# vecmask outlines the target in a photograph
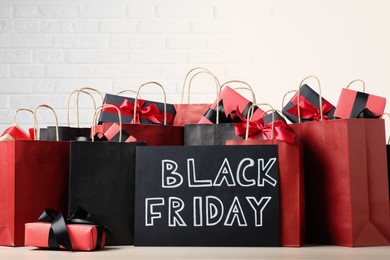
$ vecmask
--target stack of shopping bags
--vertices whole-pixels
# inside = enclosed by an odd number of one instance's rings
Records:
[[[385,98],[365,93],[363,80],[355,80],[342,90],[336,106],[323,97],[319,79],[314,76],[306,77],[294,91],[294,95],[278,110],[267,103],[259,103],[252,85],[240,80],[230,80],[222,84],[209,69],[198,67],[189,71],[184,80],[181,104],[168,104],[164,87],[156,81],[147,82],[135,89],[133,98],[121,93],[103,95],[95,88],[82,88],[71,92],[69,104],[72,96],[87,95],[93,98],[95,113],[90,127],[81,127],[77,116],[77,126],[70,126],[68,105],[68,126],[40,126],[39,110],[46,108],[53,112],[57,123],[56,111],[48,105],[41,105],[33,109],[23,108],[16,111],[14,122],[0,137],[0,245],[34,247],[73,250],[98,250],[107,245],[163,246],[302,246],[307,243],[331,244],[345,246],[369,246],[390,245],[388,166],[383,116],[386,103]],[[190,102],[190,86],[200,74],[211,78],[210,90],[215,88],[216,97],[210,103],[194,104]],[[28,112],[33,115],[32,128],[25,132],[16,122],[16,113]],[[162,93],[160,101],[141,99],[144,88],[158,88]],[[364,91],[355,91],[350,88],[360,82]],[[308,85],[314,79],[318,88]],[[241,91],[246,91],[250,98],[243,97]],[[183,103],[186,90],[188,103]]]

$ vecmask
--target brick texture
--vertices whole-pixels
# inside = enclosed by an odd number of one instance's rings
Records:
[[[149,81],[160,81],[166,88],[169,102],[179,103],[184,76],[192,68],[198,66],[206,67],[215,73],[222,83],[228,80],[237,79],[246,81],[254,87],[258,101],[271,103],[279,110],[283,92],[296,88],[300,80],[307,75],[314,74],[321,78],[324,97],[336,104],[341,88],[356,77],[366,79],[368,92],[383,96],[390,95],[387,72],[390,40],[383,32],[388,31],[390,2],[384,1],[341,1],[322,1],[296,0],[286,1],[264,0],[110,0],[75,0],[71,1],[53,0],[2,0],[0,4],[0,133],[12,122],[13,111],[21,107],[33,108],[40,103],[49,103],[56,109],[61,123],[66,123],[66,103],[70,91],[83,87],[94,87],[103,93],[115,93],[124,89],[136,89],[143,83]],[[191,100],[195,102],[212,102],[215,97],[215,86],[210,77],[203,75],[194,80],[191,90]],[[82,101],[82,125],[90,125],[92,118],[91,102],[86,96]],[[144,90],[141,97],[162,100],[159,88],[152,87]],[[32,123],[28,115],[21,115],[20,122],[23,127]],[[44,125],[53,121],[49,114],[41,117],[40,122]]]

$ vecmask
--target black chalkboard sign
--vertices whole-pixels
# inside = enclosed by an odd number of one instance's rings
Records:
[[[134,244],[141,246],[279,246],[279,202],[278,157],[277,145],[263,145],[259,146],[178,146],[156,147],[137,147],[136,154],[135,225]]]

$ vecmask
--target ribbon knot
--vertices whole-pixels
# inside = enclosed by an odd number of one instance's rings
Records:
[[[300,98],[299,106],[300,110],[300,117],[303,119],[314,121],[320,121],[321,119],[321,113],[320,109],[314,106],[314,105],[301,95]],[[322,104],[323,120],[328,120],[330,119],[326,114],[330,112],[333,108],[333,107],[330,103],[325,100],[323,100]],[[298,117],[298,105],[296,104],[291,108],[287,111],[287,112],[297,117]]]
[[[38,221],[43,222],[47,222],[51,223],[49,234],[48,243],[49,248],[61,249],[61,246],[67,250],[73,251],[72,243],[71,242],[67,228],[66,224],[77,224],[92,225],[96,227],[98,234],[96,243],[95,250],[100,248],[102,243],[103,231],[106,231],[107,234],[111,234],[109,230],[105,227],[97,224],[89,220],[90,216],[89,212],[79,207],[70,218],[66,219],[65,218],[62,213],[60,213],[52,209],[45,209],[44,211],[38,219]]]
[[[139,124],[141,118],[144,118],[152,122],[157,124],[161,124],[164,120],[164,113],[160,111],[158,107],[154,104],[144,107],[144,106],[146,102],[147,101],[138,99],[137,101],[136,110],[136,114],[135,118],[133,118],[132,123],[136,123]],[[129,101],[126,98],[118,108],[126,114],[133,116],[135,108],[134,104]],[[167,113],[167,122],[172,123],[172,115],[169,113]]]
[[[261,138],[264,140],[272,140],[272,122],[265,124],[263,118],[253,121],[249,121],[248,139],[257,139]],[[295,135],[290,129],[286,123],[280,119],[274,121],[274,139],[289,143],[294,143]],[[240,122],[235,124],[235,132],[236,136],[246,137],[246,130],[248,123],[246,119],[244,119],[244,122]]]

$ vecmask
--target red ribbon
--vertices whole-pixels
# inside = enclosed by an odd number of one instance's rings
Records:
[[[263,118],[254,121],[250,121],[249,124],[248,135],[248,139],[257,139],[261,137],[265,140],[271,140],[272,134],[272,122],[265,125]],[[289,143],[294,143],[295,137],[295,133],[291,132],[288,126],[284,121],[280,120],[276,120],[274,123],[274,139]],[[245,118],[243,121],[235,124],[235,132],[236,136],[246,137],[247,120]]]
[[[164,112],[160,112],[160,111],[156,105],[152,103],[150,106],[143,107],[146,102],[147,101],[138,99],[137,101],[136,114],[136,118],[133,118],[132,123],[140,124],[140,118],[144,118],[156,124],[160,124],[164,122]],[[134,116],[134,111],[135,107],[133,103],[126,99],[120,105],[112,104],[120,109],[122,115],[130,116]],[[166,117],[166,122],[172,124],[173,118],[172,114],[168,113],[167,112]],[[102,110],[104,111],[102,112],[117,113],[115,109],[109,108],[107,108]]]
[[[316,107],[305,98],[301,95],[300,98],[300,105],[299,103],[300,111],[300,115],[301,119],[305,119],[313,121],[320,121],[321,119],[320,109]],[[328,101],[324,100],[322,103],[323,120],[327,120],[331,119],[325,115],[334,108],[333,107]],[[297,117],[298,117],[298,107],[296,104],[291,108],[287,111],[287,112]]]

